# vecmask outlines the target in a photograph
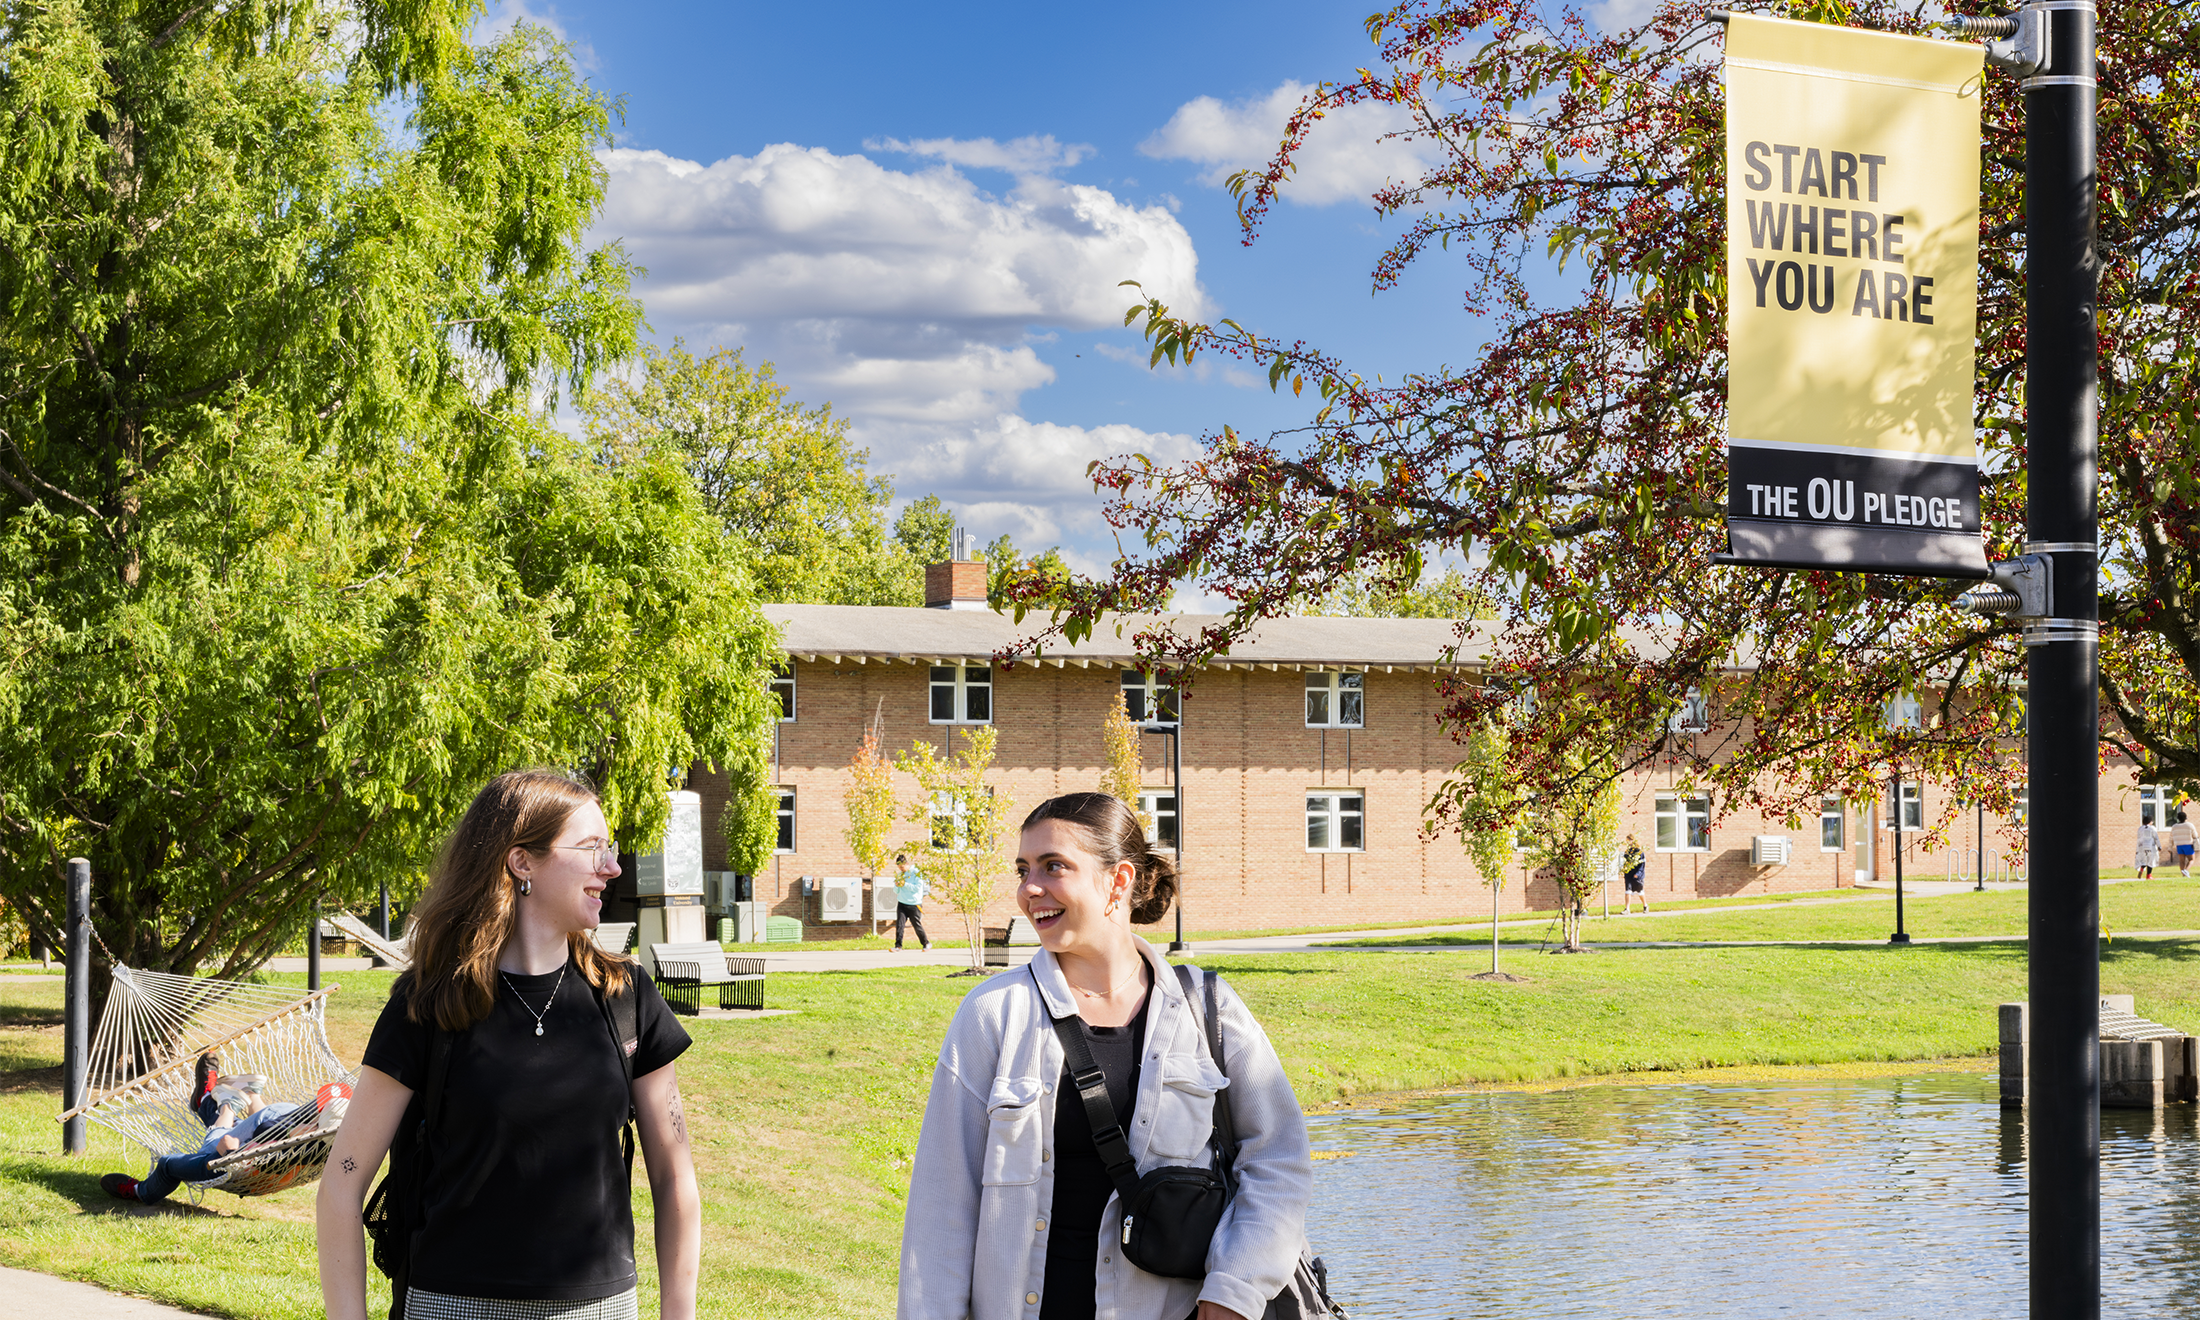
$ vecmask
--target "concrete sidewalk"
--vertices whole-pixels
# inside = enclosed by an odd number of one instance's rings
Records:
[[[111,1292],[90,1285],[30,1271],[0,1266],[0,1295],[7,1299],[6,1314],[25,1316],[73,1316],[96,1320],[172,1320],[199,1315],[144,1299]]]

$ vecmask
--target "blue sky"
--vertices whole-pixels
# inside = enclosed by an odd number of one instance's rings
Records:
[[[1243,247],[1222,175],[1265,158],[1302,87],[1374,62],[1360,4],[1030,6],[1001,4],[808,6],[504,0],[491,19],[539,21],[573,44],[593,85],[626,103],[598,239],[621,238],[650,273],[639,289],[655,335],[700,349],[736,345],[773,362],[803,400],[834,403],[904,498],[938,492],[984,541],[1007,531],[1028,551],[1059,543],[1079,568],[1101,569],[1114,551],[1082,469],[1089,458],[1130,449],[1177,458],[1225,422],[1256,433],[1302,421],[1308,409],[1270,396],[1260,375],[1218,363],[1149,372],[1136,335],[1119,327],[1133,277],[1176,306],[1322,345],[1385,377],[1469,359],[1485,324],[1458,311],[1463,270],[1436,257],[1397,290],[1372,295],[1368,273],[1392,230],[1365,203],[1371,187],[1414,166],[1411,149],[1376,142],[1386,124],[1373,115],[1328,124],[1258,245]]]

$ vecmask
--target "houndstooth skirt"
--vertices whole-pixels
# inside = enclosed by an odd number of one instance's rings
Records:
[[[406,1320],[638,1320],[637,1295],[633,1289],[612,1297],[578,1301],[490,1299],[455,1296],[408,1288],[405,1299]]]

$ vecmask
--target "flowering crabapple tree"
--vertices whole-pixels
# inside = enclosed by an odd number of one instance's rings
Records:
[[[1091,466],[1112,523],[1144,540],[1110,575],[1020,597],[1051,615],[1027,645],[1086,636],[1100,618],[1154,610],[1184,583],[1227,603],[1225,617],[1184,641],[1148,624],[1136,637],[1153,662],[1184,667],[1219,652],[1251,626],[1357,572],[1409,586],[1440,556],[1461,559],[1497,618],[1461,621],[1461,638],[1491,651],[1485,673],[1446,681],[1443,716],[1454,732],[1472,731],[1524,686],[1538,694],[1537,718],[1506,724],[1519,791],[1544,795],[1655,762],[1720,800],[1799,817],[1821,792],[1869,798],[1890,774],[1959,786],[1961,797],[2006,813],[2020,782],[2023,657],[2018,625],[1956,609],[1960,581],[1716,566],[1726,511],[1725,171],[1720,26],[1693,0],[1663,0],[1639,27],[1601,32],[1578,10],[1517,0],[1408,0],[1367,20],[1379,61],[1307,94],[1268,164],[1231,179],[1247,241],[1256,241],[1291,188],[1295,159],[1336,111],[1385,106],[1436,163],[1370,198],[1395,235],[1371,271],[1377,292],[1439,262],[1488,337],[1466,366],[1388,380],[1309,341],[1186,319],[1150,297],[1130,309],[1160,365],[1212,354],[1264,366],[1271,387],[1306,401],[1309,425],[1261,438],[1221,424],[1195,459],[1163,466],[1133,454]],[[2200,618],[2194,598],[2200,512],[2193,371],[2200,344],[2200,11],[2153,0],[2103,9],[2100,121],[2102,648],[2103,740],[2151,780],[2200,785]],[[1977,422],[1988,557],[2013,558],[2025,538],[2023,114],[2015,80],[1990,71],[1984,82]],[[1741,10],[1927,35],[1937,6],[1804,0]],[[1712,731],[1679,737],[1668,718],[1691,687],[1711,698]],[[1925,718],[1892,728],[1881,712],[1907,693],[1924,697]],[[1455,826],[1470,792],[1458,781],[1430,805]],[[1623,748],[1613,759],[1568,759],[1566,747]]]

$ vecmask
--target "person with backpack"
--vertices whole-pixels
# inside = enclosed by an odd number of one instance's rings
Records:
[[[637,1320],[636,1275],[630,1181],[636,1127],[654,1207],[661,1315],[667,1320],[694,1318],[701,1235],[700,1201],[674,1064],[691,1042],[641,967],[594,944],[603,895],[621,870],[600,803],[585,781],[553,770],[501,774],[480,791],[436,861],[429,888],[412,919],[413,968],[398,978],[367,1046],[362,1072],[318,1189],[317,1232],[324,1303],[329,1320],[366,1320],[362,1216],[369,1180],[387,1152],[391,1168],[364,1220],[375,1233],[375,1262],[393,1276],[394,1320]]]
[[[1107,793],[1074,793],[1043,802],[1022,824],[1015,900],[1042,944],[1027,968],[995,975],[963,998],[938,1058],[913,1163],[902,1243],[897,1314],[901,1320],[1216,1320],[1331,1314],[1304,1232],[1313,1168],[1303,1111],[1273,1047],[1243,1002],[1213,975],[1170,966],[1130,927],[1160,921],[1177,893],[1172,861],[1153,852],[1131,809]]]

